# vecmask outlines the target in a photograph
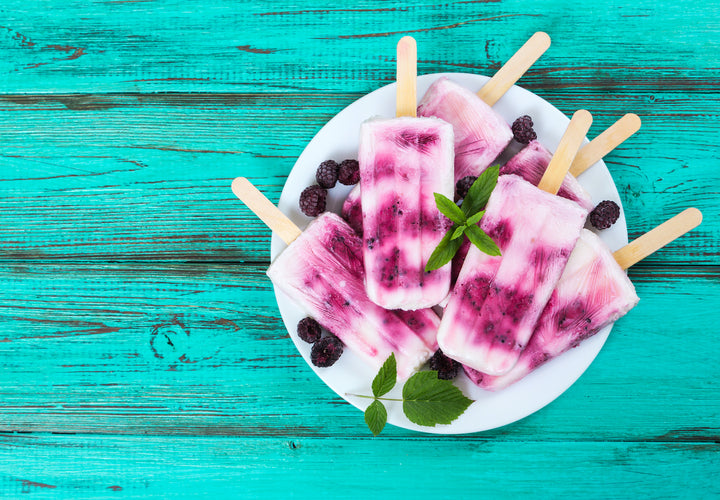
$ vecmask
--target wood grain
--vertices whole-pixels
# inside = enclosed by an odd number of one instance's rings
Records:
[[[221,264],[46,264],[26,262],[0,266],[0,356],[4,361],[0,377],[0,432],[16,431],[172,435],[205,435],[368,436],[361,413],[341,400],[314,375],[294,348],[279,317],[265,266]],[[710,437],[720,432],[716,419],[720,406],[720,367],[711,361],[717,340],[705,331],[716,315],[707,305],[720,301],[720,274],[716,266],[648,266],[642,263],[629,271],[641,300],[639,305],[620,321],[594,364],[575,386],[544,410],[506,428],[479,435],[485,439],[558,439],[652,440],[678,429],[689,427],[707,428],[696,435]],[[411,437],[416,433],[388,428],[387,435]],[[679,302],[683,304],[683,314],[672,313]]]
[[[714,91],[720,82],[716,54],[720,46],[720,27],[708,21],[717,15],[714,2],[699,3],[689,8],[678,3],[640,0],[628,4],[572,10],[557,0],[537,0],[530,5],[520,0],[469,2],[463,0],[438,3],[410,2],[396,9],[379,0],[356,1],[351,8],[308,1],[239,4],[216,1],[205,2],[201,15],[182,0],[135,2],[53,2],[52,16],[22,0],[5,0],[2,27],[3,56],[1,65],[6,75],[0,82],[0,92],[34,93],[79,92],[89,93],[176,91],[202,92],[335,91],[367,92],[394,80],[395,62],[391,49],[404,34],[417,38],[420,58],[417,74],[464,70],[491,75],[536,31],[547,31],[553,40],[551,48],[519,83],[530,88],[578,88],[587,93],[652,91]]]
[[[0,96],[0,118],[3,140],[0,144],[0,183],[4,196],[0,198],[0,259],[82,259],[267,262],[269,231],[227,189],[232,179],[243,174],[275,203],[289,171],[308,141],[327,120],[359,96],[353,94],[331,95],[228,94],[216,95],[171,94],[167,95],[43,96]],[[606,157],[626,211],[631,237],[636,237],[688,206],[697,206],[707,217],[701,228],[649,258],[653,261],[706,264],[720,262],[720,219],[711,215],[717,212],[718,193],[712,186],[720,185],[720,164],[711,138],[720,134],[720,98],[716,95],[668,95],[649,100],[647,94],[610,99],[603,95],[585,96],[560,92],[545,97],[570,112],[583,103],[594,113],[591,137],[611,125],[625,110],[632,109],[643,117],[643,129]],[[338,160],[355,156],[356,152],[329,147],[329,155]],[[330,203],[341,204],[340,187],[330,191]],[[46,223],[51,213],[53,224]]]
[[[714,446],[705,442],[643,443],[611,442],[514,442],[461,439],[448,446],[445,439],[365,439],[361,441],[343,439],[270,437],[264,438],[171,438],[108,436],[82,436],[83,444],[78,446],[80,436],[32,435],[0,436],[0,487],[13,497],[28,493],[41,498],[90,496],[97,497],[165,498],[198,492],[200,496],[264,498],[287,496],[307,497],[318,491],[332,491],[333,498],[355,498],[382,483],[382,496],[397,498],[412,490],[417,498],[432,499],[446,495],[471,494],[501,499],[524,498],[546,498],[549,490],[561,495],[608,499],[625,499],[629,496],[675,497],[678,491],[698,491],[708,499],[720,493],[713,475],[720,463]],[[493,474],[482,474],[471,468],[442,466],[447,462],[456,462],[459,456],[475,462],[493,460]],[[83,461],[83,479],[78,479],[72,464]],[[328,456],[353,458],[328,465]],[[293,478],[292,484],[278,484],[278,477]],[[431,460],[427,455],[428,446],[434,450]]]

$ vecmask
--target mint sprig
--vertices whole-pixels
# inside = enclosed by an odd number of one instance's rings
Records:
[[[431,255],[425,267],[425,271],[431,271],[439,268],[450,262],[461,246],[464,240],[463,235],[467,236],[470,242],[483,252],[489,255],[497,256],[501,255],[500,249],[490,237],[477,225],[484,214],[484,209],[495,186],[499,175],[499,166],[494,166],[486,169],[471,186],[460,207],[442,194],[434,193],[435,200],[439,211],[454,223],[442,239]]]
[[[372,383],[373,396],[355,395],[355,396],[374,399],[364,413],[365,421],[374,436],[379,435],[387,422],[387,410],[382,401],[401,401],[403,405],[403,411],[408,419],[412,422],[423,426],[434,426],[440,424],[449,424],[463,414],[473,401],[465,396],[460,389],[453,385],[452,381],[438,379],[436,371],[422,371],[414,374],[403,385],[402,399],[383,398],[395,385],[397,381],[396,362],[393,352],[384,363]]]

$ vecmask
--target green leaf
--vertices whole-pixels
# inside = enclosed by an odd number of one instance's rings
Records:
[[[449,380],[437,379],[437,371],[421,371],[410,377],[403,387],[403,411],[410,421],[423,426],[434,426],[438,424],[448,424],[457,419],[474,401],[468,398]]]
[[[365,411],[364,417],[366,423],[374,436],[378,436],[383,429],[387,421],[387,411],[384,405],[379,400],[374,400]]]
[[[492,256],[500,256],[501,252],[499,248],[491,238],[481,229],[476,224],[468,227],[465,233],[473,244],[483,252]]]
[[[464,224],[466,219],[465,215],[461,209],[451,200],[445,196],[439,193],[433,193],[435,198],[436,204],[439,211],[456,224]]]
[[[466,225],[461,225],[456,228],[451,237],[451,240],[454,240],[460,237],[464,234],[464,232],[467,227]]]
[[[483,211],[478,212],[469,218],[468,217],[467,224],[468,226],[475,225],[477,224],[485,213],[484,209]]]
[[[394,353],[391,354],[384,363],[375,377],[372,383],[372,391],[375,397],[380,397],[387,393],[395,386],[397,379],[396,359]]]
[[[451,261],[454,256],[462,244],[463,238],[451,239],[455,230],[453,226],[442,239],[431,255],[425,267],[426,272],[438,269]]]
[[[469,189],[468,194],[463,200],[461,208],[466,217],[476,213],[484,208],[492,192],[496,185],[499,174],[499,166],[493,166],[487,168],[472,185]]]

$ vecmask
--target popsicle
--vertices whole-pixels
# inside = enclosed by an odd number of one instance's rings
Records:
[[[625,272],[628,267],[699,225],[703,215],[696,209],[691,207],[613,254],[601,239],[591,231],[583,230],[556,288],[543,312],[527,347],[514,367],[504,375],[492,376],[466,367],[465,371],[471,380],[482,388],[493,391],[502,389],[518,381],[540,366],[572,348],[624,315],[638,303],[639,299],[631,282]]]
[[[512,130],[502,117],[491,108],[550,46],[550,37],[541,31],[533,35],[489,81],[475,94],[445,77],[440,78],[433,83],[425,94],[418,107],[418,115],[428,117],[436,117],[448,122],[453,126],[455,137],[455,182],[467,176],[479,176],[503,151],[513,138]]]
[[[565,177],[557,194],[574,201],[588,210],[592,210],[594,206],[592,199],[575,177],[581,174],[640,129],[641,121],[637,115],[630,113],[625,115],[587,144],[582,147],[574,159],[569,172]],[[500,169],[500,175],[511,174],[519,175],[532,184],[538,184],[550,161],[552,154],[537,141],[532,141],[525,148],[518,153]],[[451,280],[451,287],[456,282],[463,263],[470,246],[469,241],[465,241],[456,254],[452,261]],[[349,196],[343,208],[343,214],[352,217],[351,212],[359,209],[355,207],[354,196]]]
[[[435,331],[427,342],[415,330],[421,331],[428,325],[408,325],[394,312],[383,309],[370,301],[365,292],[362,256],[362,241],[340,217],[330,212],[323,213],[302,232],[245,178],[236,178],[232,185],[233,192],[289,245],[275,260],[266,271],[272,282],[325,328],[335,334],[347,347],[375,369],[379,369],[390,354],[395,353],[399,378],[405,379],[421,366],[434,352]]]
[[[589,210],[593,209],[594,205],[589,195],[575,178],[640,129],[641,121],[637,115],[630,113],[625,115],[580,150],[577,155],[557,194],[562,197],[572,200]],[[500,174],[515,174],[536,185],[540,180],[550,161],[552,155],[538,140],[532,141],[505,164],[501,167]]]
[[[438,335],[438,344],[446,355],[474,369],[495,375],[501,375],[511,369],[527,344],[539,317],[558,281],[585,221],[588,211],[575,203],[555,195],[592,121],[591,113],[581,110],[575,113],[538,187],[515,175],[500,176],[486,207],[480,226],[500,248],[502,256],[491,256],[483,253],[474,246],[470,248],[442,318]]]
[[[414,39],[404,36],[398,44],[398,82],[396,119],[370,119],[361,125],[358,159],[360,168],[360,189],[363,235],[363,252],[367,296],[376,304],[387,309],[415,310],[435,306],[448,295],[450,282],[450,264],[428,273],[424,269],[429,257],[444,235],[450,223],[439,211],[435,204],[433,193],[440,193],[451,198],[454,192],[453,173],[453,131],[450,125],[436,118],[415,118],[416,47]]]

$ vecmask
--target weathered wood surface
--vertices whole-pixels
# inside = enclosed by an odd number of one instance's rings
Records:
[[[30,258],[231,261],[266,261],[269,233],[264,224],[234,198],[228,187],[233,177],[246,175],[273,200],[277,200],[286,177],[305,145],[326,121],[361,95],[357,94],[306,95],[293,94],[141,95],[61,96],[0,96],[0,111],[4,124],[0,151],[1,185],[4,195],[0,202],[0,259]],[[688,93],[652,103],[640,96],[626,96],[622,102],[603,94],[589,96],[559,92],[547,98],[568,112],[585,106],[595,115],[591,136],[597,135],[626,111],[636,111],[643,119],[643,129],[606,157],[626,211],[631,236],[637,236],[689,206],[696,206],[707,215],[702,227],[652,257],[652,261],[719,264],[720,220],[716,217],[720,175],[720,165],[713,139],[720,136],[720,95]]]
[[[283,329],[264,266],[205,264],[152,265],[110,264],[99,265],[20,263],[0,266],[0,282],[4,283],[0,313],[0,350],[5,368],[0,374],[2,431],[15,431],[131,434],[335,436],[366,435],[361,413],[341,401],[307,367]],[[687,266],[672,270],[642,266],[632,269],[631,276],[642,299],[639,305],[619,322],[597,360],[573,388],[550,407],[510,427],[481,435],[486,438],[505,436],[529,439],[657,439],[666,434],[698,427],[697,436],[719,436],[711,429],[720,409],[717,393],[720,388],[720,367],[710,359],[718,340],[704,331],[717,314],[706,305],[720,302],[720,285],[713,267]],[[658,311],[671,311],[682,300],[683,314],[669,313],[657,320]],[[415,433],[387,428],[385,434],[418,437]]]
[[[335,496],[446,497],[545,498],[564,494],[592,498],[666,497],[709,498],[720,496],[720,382],[716,318],[720,303],[720,160],[718,155],[720,7],[716,2],[597,2],[574,10],[559,1],[414,2],[397,7],[375,0],[344,5],[312,1],[248,3],[143,0],[80,2],[5,0],[0,7],[0,394],[0,497],[34,497],[305,496],[324,490]],[[387,427],[379,439],[370,437],[359,412],[333,394],[308,368],[287,337],[267,277],[269,232],[229,192],[230,179],[244,174],[276,201],[294,161],[317,130],[331,117],[360,96],[394,80],[395,42],[406,33],[418,39],[418,72],[463,71],[491,74],[537,29],[551,33],[553,46],[519,83],[570,114],[581,107],[593,112],[592,137],[628,111],[642,116],[643,129],[607,158],[625,208],[632,237],[690,205],[706,215],[700,228],[629,271],[642,302],[617,324],[603,351],[579,382],[544,410],[505,428],[470,436],[438,437]]]
[[[608,499],[647,498],[715,498],[720,492],[716,478],[709,474],[720,466],[714,445],[702,442],[677,443],[659,442],[613,442],[579,441],[570,446],[565,442],[544,441],[486,440],[474,437],[450,441],[440,438],[402,439],[384,438],[364,447],[349,439],[268,437],[261,438],[163,437],[148,436],[131,440],[121,436],[86,436],[21,435],[12,437],[0,436],[0,457],[24,456],[24,473],[0,477],[0,488],[16,498],[27,492],[34,498],[80,497],[163,498],[170,496],[225,498],[311,498],[321,493],[336,498],[382,497],[431,499],[458,496],[499,499],[544,498],[561,491],[569,497],[594,497]],[[82,475],[77,474],[73,464],[82,464]],[[3,459],[0,470],[7,468]]]

